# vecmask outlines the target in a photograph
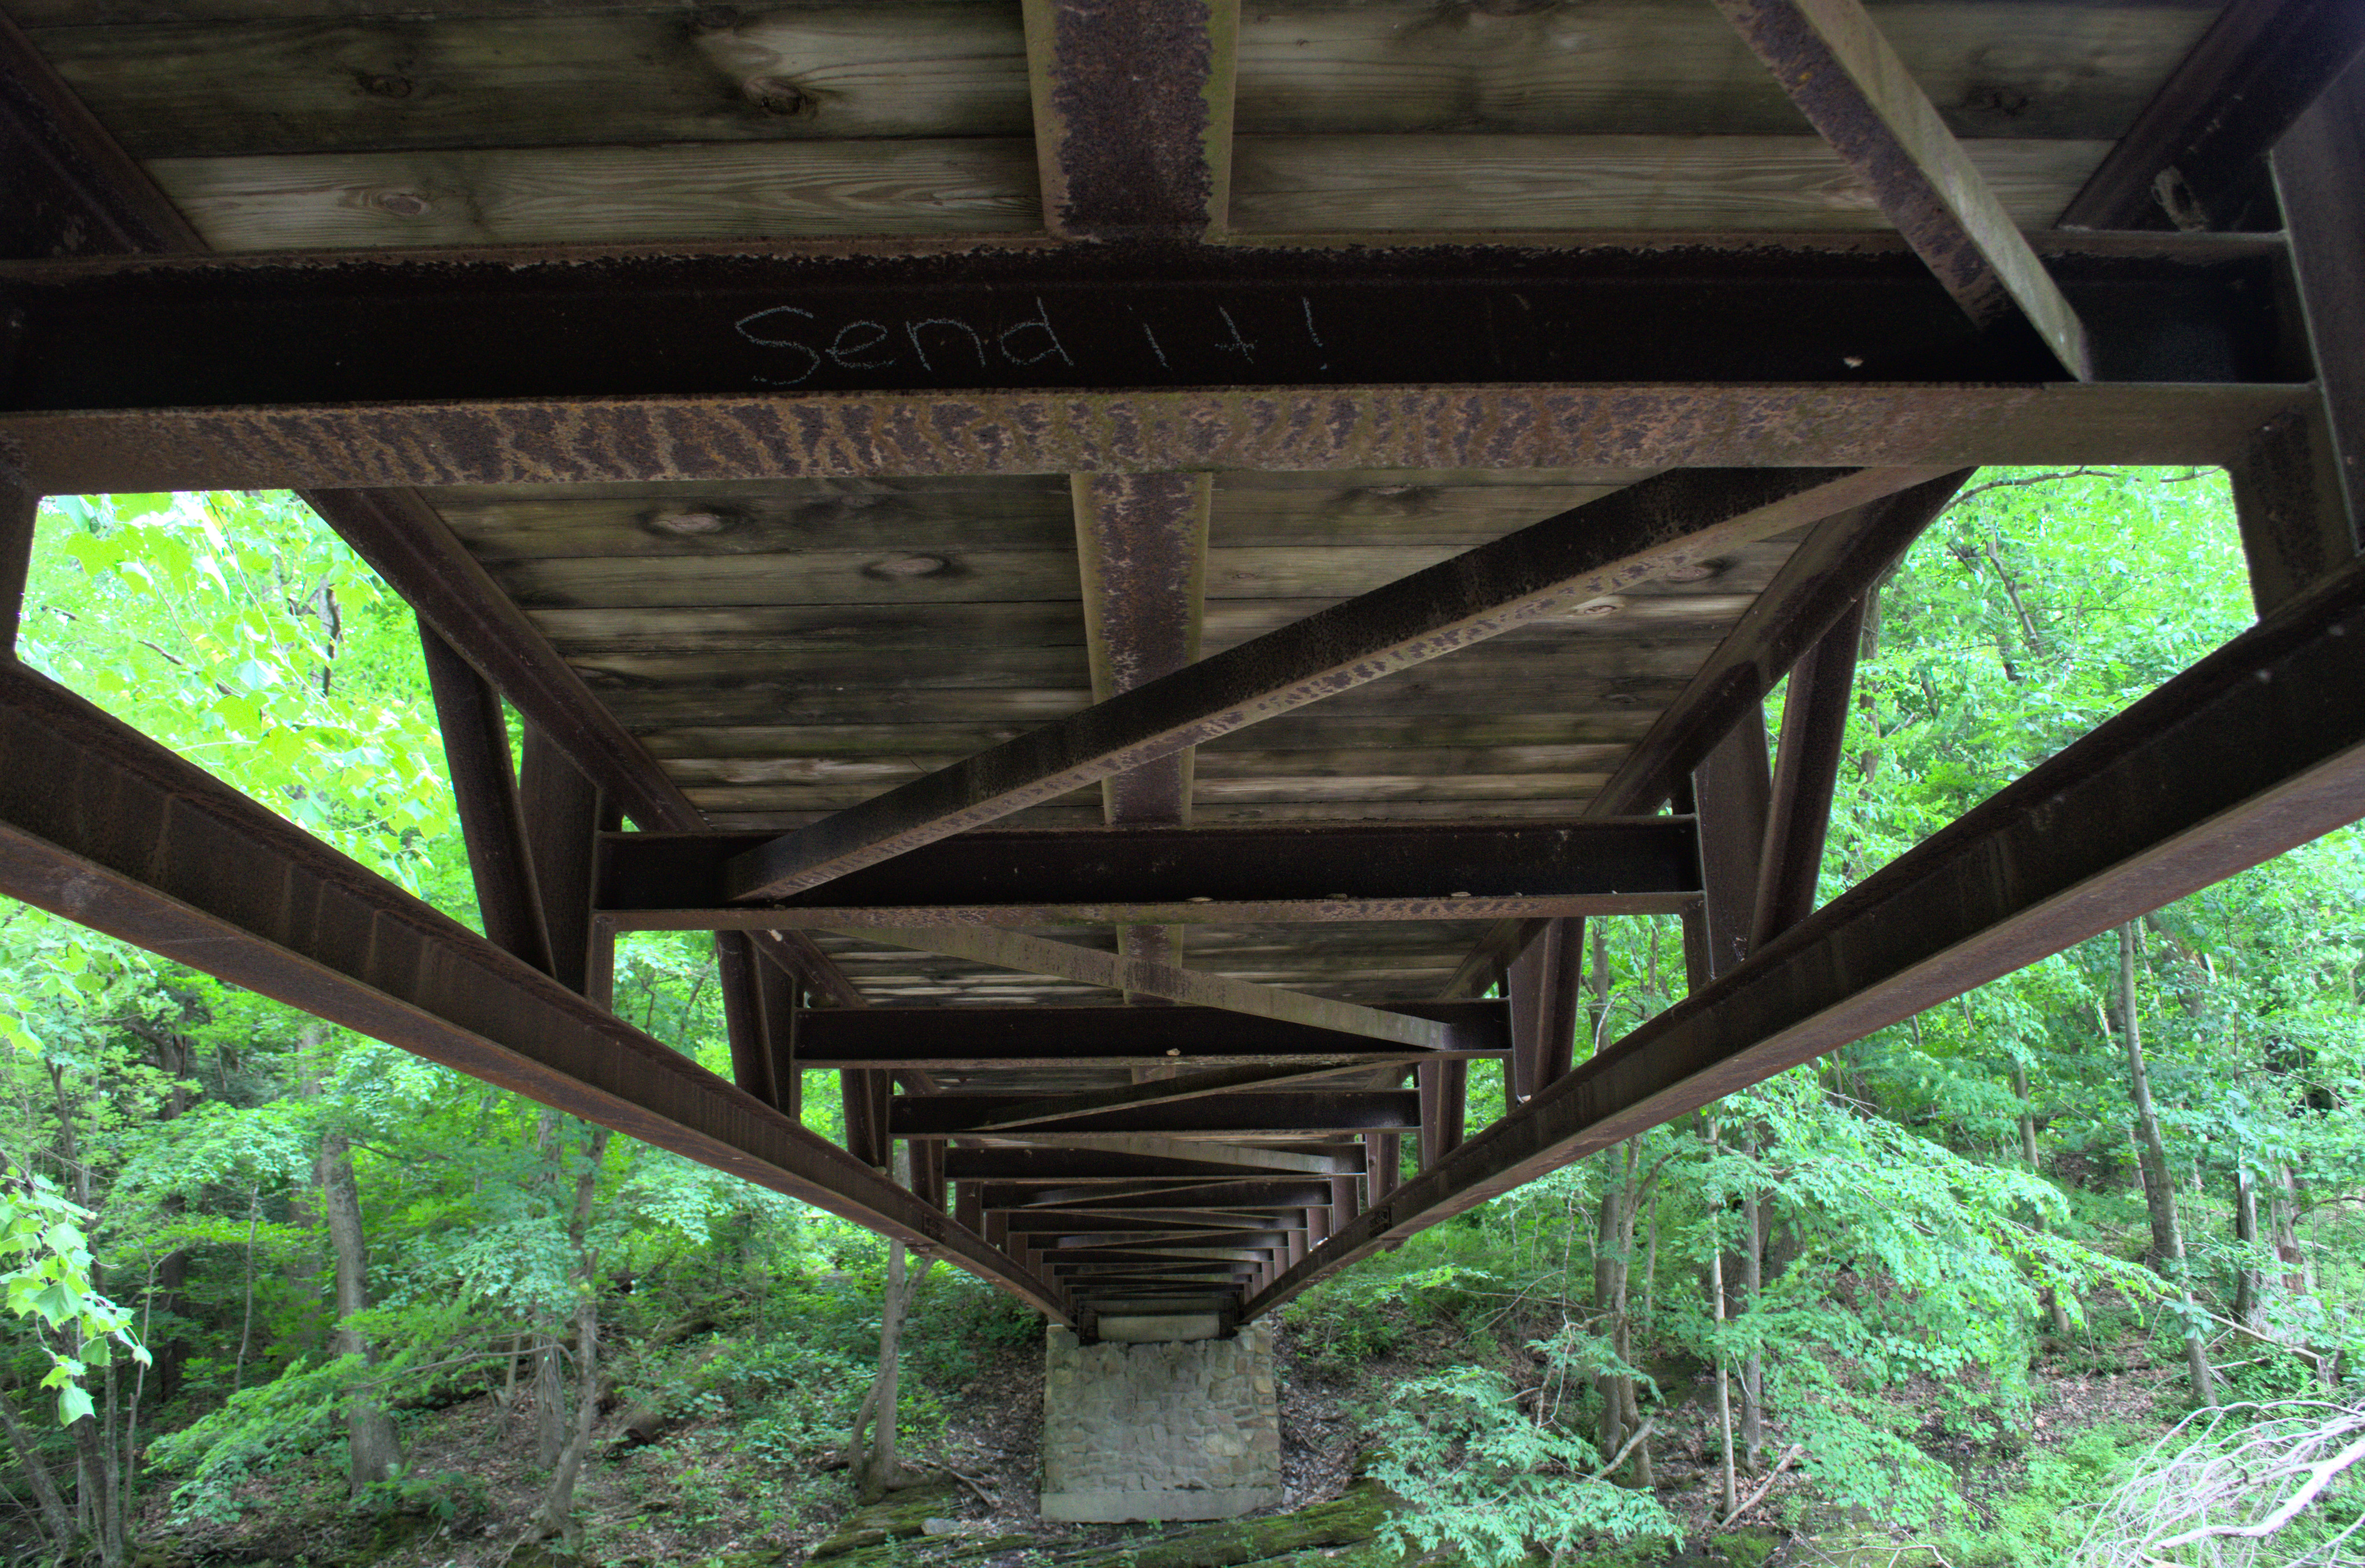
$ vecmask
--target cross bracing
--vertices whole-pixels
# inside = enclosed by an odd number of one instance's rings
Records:
[[[1424,1226],[2365,814],[2365,588],[2351,499],[2365,420],[2365,91],[2357,7],[2295,0],[2045,8],[1739,0],[1570,18],[1552,5],[1240,8],[1218,0],[698,11],[544,6],[497,19],[571,62],[615,57],[596,93],[532,92],[481,41],[495,5],[339,14],[333,50],[283,49],[275,0],[106,8],[15,0],[0,50],[0,458],[13,584],[43,493],[292,486],[417,609],[487,935],[479,938],[20,665],[0,671],[0,885],[17,897],[932,1249],[1082,1327],[1100,1303],[1194,1303],[1249,1316]],[[1865,599],[1978,465],[2209,464],[2232,472],[2259,625],[1823,909],[1813,904]],[[618,933],[717,932],[734,1081],[715,1077],[612,1016],[603,1000]],[[1693,994],[1597,1052],[1573,1044],[1588,921],[1655,912],[1685,918]],[[845,1148],[799,1120],[809,1073],[837,1075]],[[1469,1126],[1470,1063],[1501,1062],[1511,1108]],[[1791,698],[1769,751],[1761,704],[1787,676]]]

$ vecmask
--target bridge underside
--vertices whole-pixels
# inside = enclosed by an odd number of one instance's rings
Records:
[[[0,673],[0,890],[942,1254],[1087,1335],[1101,1311],[1257,1316],[1333,1270],[1497,1193],[2365,815],[2365,583],[2351,509],[2365,410],[2365,16],[2301,0],[2105,7],[1743,0],[1627,6],[1577,48],[1553,6],[918,5],[739,12],[591,6],[330,7],[299,48],[285,5],[17,2],[1,28],[0,600],[13,619],[44,493],[295,487],[417,609],[487,935],[444,917],[12,659]],[[2216,464],[2231,470],[2260,623],[1825,908],[1813,899],[1866,596],[1979,464]],[[736,1081],[717,1078],[615,1017],[604,1003],[616,935],[715,931]],[[1574,1060],[1587,919],[1680,913],[1692,994],[1623,1038]],[[1470,1063],[1505,1063],[1508,1112],[1467,1126]],[[801,1123],[813,1072],[844,1094],[844,1148]],[[1788,676],[1782,735],[1769,756],[1762,702]]]

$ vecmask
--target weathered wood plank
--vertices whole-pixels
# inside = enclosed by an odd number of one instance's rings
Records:
[[[630,242],[704,238],[1026,232],[1037,226],[1031,149],[1022,141],[979,140],[871,142],[688,143],[657,148],[597,147],[151,159],[150,173],[216,251],[387,249],[487,243]],[[1804,137],[1421,137],[1239,138],[1235,156],[1234,226],[1246,233],[1302,231],[1316,213],[1324,230],[1876,230],[1888,226],[1877,205],[1821,140]],[[2016,224],[2039,227],[2069,199],[2109,148],[2100,140],[1988,140],[1968,144],[1969,154]]]
[[[610,608],[532,610],[529,619],[572,655],[592,662],[607,655],[829,653],[847,650],[993,647],[1074,648],[1085,646],[1081,606],[1047,600],[908,605]],[[1746,610],[1762,579],[1744,583],[1721,578],[1714,586],[1732,590],[1715,594],[1661,592],[1671,585],[1647,583],[1618,597],[1614,614],[1598,606],[1551,621],[1552,629],[1611,638],[1642,627],[1655,635],[1691,639],[1714,638]],[[1215,652],[1316,613],[1336,599],[1221,599],[1208,606],[1203,625],[1203,652]]]
[[[1229,748],[1265,749],[1394,748],[1413,745],[1483,747],[1631,745],[1649,730],[1652,715],[1630,711],[1591,716],[1562,711],[1461,713],[1427,721],[1388,716],[1342,717],[1327,706],[1299,714],[1281,716],[1256,727],[1255,734],[1208,743],[1201,754],[1212,757]],[[809,751],[812,756],[841,758],[902,756],[909,747],[938,747],[956,755],[969,755],[1019,732],[1008,726],[965,722],[936,726],[881,722],[841,725],[660,730],[641,736],[650,754],[660,758],[768,756]]]
[[[902,649],[963,647],[1083,648],[1084,633],[1081,605],[1050,600],[901,604],[550,609],[531,610],[530,617],[552,640],[588,660],[611,654],[843,652],[851,649]],[[1254,617],[1286,616],[1301,600],[1259,601]]]
[[[1599,772],[1617,764],[1631,748],[1617,742],[1491,747],[1407,745],[1380,748],[1271,750],[1249,745],[1200,753],[1201,778],[1250,782],[1268,777],[1306,778],[1392,774],[1436,777]],[[970,753],[955,746],[891,756],[846,757],[818,750],[791,756],[672,758],[666,762],[667,773],[687,790],[701,786],[837,785],[875,790],[957,760]]]
[[[1271,775],[1237,778],[1206,778],[1198,783],[1194,798],[1210,807],[1235,802],[1275,803],[1306,801],[1370,803],[1403,800],[1478,802],[1506,800],[1589,799],[1608,781],[1609,767],[1574,772],[1524,772],[1504,775],[1418,773]],[[767,811],[824,812],[851,808],[878,792],[872,786],[689,786],[684,790],[703,811],[741,812]]]
[[[632,242],[705,238],[1029,231],[1038,226],[1032,148],[1023,140],[978,139],[951,140],[822,141],[309,154],[249,158],[161,158],[148,162],[150,174],[215,251],[390,249],[479,243]]]
[[[137,157],[211,156],[427,149],[869,138],[1023,137],[1030,133],[1023,39],[1016,16],[997,6],[902,2],[744,14],[722,6],[585,15],[323,17],[301,18],[41,28],[35,41],[84,99]]]
[[[1070,599],[1082,592],[1072,547],[1049,552],[921,544],[917,548],[858,549],[820,548],[753,554],[547,556],[488,562],[495,577],[529,609],[969,602]],[[1334,599],[1351,598],[1464,553],[1468,545],[1442,543],[1413,545],[1313,545],[1210,549],[1205,572],[1210,600],[1269,598]]]
[[[816,548],[910,550],[930,543],[976,548],[1053,550],[1065,543],[1066,508],[1054,497],[983,479],[958,488],[947,485],[918,495],[882,489],[842,494],[812,493],[820,487],[783,484],[770,495],[759,485],[729,487],[757,493],[734,495],[720,487],[669,487],[667,496],[473,498],[438,491],[430,500],[480,558],[507,560],[591,556],[745,556]]]
[[[1527,819],[1582,814],[1592,802],[1590,794],[1564,798],[1489,801],[1481,809],[1466,801],[1420,801],[1251,803],[1210,801],[1194,814],[1201,824],[1351,821],[1465,820],[1480,815],[1492,819]],[[711,812],[709,824],[723,831],[783,831],[810,824],[830,813],[790,812]],[[1079,791],[1076,805],[1040,806],[1008,819],[1010,825],[1026,827],[1092,826],[1104,821],[1097,805]]]
[[[537,0],[408,6],[394,18],[379,0],[192,0],[186,4],[20,0],[13,8],[78,91],[139,155],[354,150],[389,147],[872,137],[1022,136],[1030,132],[1023,40],[1014,8],[970,3],[805,6],[730,17],[643,4],[551,6]],[[1626,3],[1501,15],[1408,5],[1257,6],[1242,21],[1238,74],[1238,123],[1248,134],[1487,133],[1782,134],[1795,128],[1783,99],[1746,69],[1746,56],[1694,6]],[[1877,6],[1882,26],[1958,136],[2116,138],[2201,33],[2208,7],[2156,3],[2111,6],[1967,4]]]
[[[1702,6],[1635,4],[1439,10],[1429,4],[1329,5],[1257,7],[1243,27],[1237,114],[1242,134],[1415,133],[1451,130],[1498,133],[1786,134],[1798,125],[1787,101],[1751,68],[1750,58]],[[2116,139],[2209,22],[2210,6],[2194,5],[1889,4],[1874,7],[1882,26],[1958,136]]]
[[[1474,544],[1610,492],[1648,474],[1628,470],[1593,482],[1488,486],[1383,478],[1362,484],[1337,483],[1314,490],[1303,485],[1277,486],[1256,483],[1266,476],[1218,476],[1215,491],[1211,536],[1220,548],[1295,544]]]
[[[1486,232],[1546,230],[1833,231],[1882,230],[1890,226],[1875,197],[1820,138],[1798,136],[1563,137],[1436,135],[1393,137],[1241,137],[1237,144],[1233,205],[1235,229],[1245,234],[1385,230]],[[1990,140],[1967,143],[1966,151],[2014,223],[2025,229],[2045,227],[2109,151],[2107,140]]]
[[[1037,687],[1080,678],[1093,688],[1083,650],[1074,647],[964,647],[948,640],[935,651],[885,649],[805,653],[752,663],[739,651],[577,655],[565,644],[557,644],[594,688],[621,686],[644,689],[749,692],[823,685],[837,690],[964,689],[972,688]],[[1563,679],[1572,682],[1669,678],[1688,678],[1714,648],[1719,638],[1661,635],[1624,638],[1565,633],[1552,637],[1457,651],[1424,676],[1432,682],[1482,686],[1509,694]],[[972,654],[969,661],[947,656]]]
[[[1080,680],[1074,687],[846,689],[773,688],[737,691],[712,689],[614,689],[601,693],[603,701],[622,722],[635,728],[741,723],[848,723],[891,717],[938,722],[988,719],[1019,722],[1060,719],[1089,705],[1089,688]],[[1344,715],[1453,715],[1466,711],[1490,684],[1484,673],[1466,677],[1457,674],[1397,678],[1325,700]],[[1638,676],[1598,680],[1562,679],[1558,688],[1575,715],[1663,709],[1680,693],[1685,683],[1677,678]],[[1537,707],[1549,691],[1529,691],[1505,699]]]
[[[1534,619],[1748,540],[1765,538],[1915,482],[1917,470],[1809,470],[1775,474],[1706,471],[1662,476],[1527,529],[1312,619],[1100,703],[1084,714],[881,795],[830,823],[783,838],[735,858],[728,879],[734,897],[783,896],[915,846],[1068,793],[1074,788],[1452,652]]]

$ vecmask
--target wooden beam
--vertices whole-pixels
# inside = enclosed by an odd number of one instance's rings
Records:
[[[1923,92],[1857,0],[1718,0],[1719,5],[1803,113],[1877,198],[1883,211],[1976,324],[1985,330],[2015,326],[2034,330],[2075,381],[2093,380],[2091,353],[2079,316]]]
[[[1844,510],[1929,478],[1928,470],[1677,471],[1643,481],[1117,697],[743,855],[727,870],[732,896],[745,900],[791,894],[1258,722],[1516,628],[1709,554]]]
[[[1045,226],[1054,235],[1082,239],[1197,239],[1222,228],[1228,205],[1239,0],[1137,0],[1126,5],[1078,4],[1071,0],[1025,0],[1023,9]]]
[[[1786,933],[1715,983],[1648,1021],[1335,1237],[1316,1266],[1295,1267],[1248,1304],[1250,1314],[1270,1310],[1323,1274],[1540,1175],[1850,1042],[2365,816],[2365,562],[2355,562],[2030,772]]]
[[[1189,1003],[1377,1039],[1422,1050],[1447,1049],[1454,1037],[1451,1028],[1433,1020],[1194,970],[1182,969],[1007,931],[932,927],[913,930],[868,929],[851,934],[912,949],[965,958],[1022,972],[1070,980],[1115,991],[1146,992]]]
[[[2365,43],[2365,11],[2346,0],[2232,0],[2055,222],[2058,229],[2121,230],[2229,228],[2257,214],[2267,185],[2262,161],[2325,90],[2357,59]]]
[[[1859,600],[1791,667],[1747,948],[1752,952],[1811,913],[1814,905],[1837,777],[1842,759],[1867,599]]]

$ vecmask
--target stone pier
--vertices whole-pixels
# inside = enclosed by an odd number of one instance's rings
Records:
[[[1273,1340],[1269,1323],[1251,1323],[1228,1338],[1215,1338],[1216,1319],[1206,1317],[1104,1317],[1099,1324],[1101,1342],[1086,1346],[1070,1330],[1052,1327],[1048,1332],[1041,1514],[1046,1520],[1104,1522],[1223,1519],[1279,1504],[1283,1496]]]

